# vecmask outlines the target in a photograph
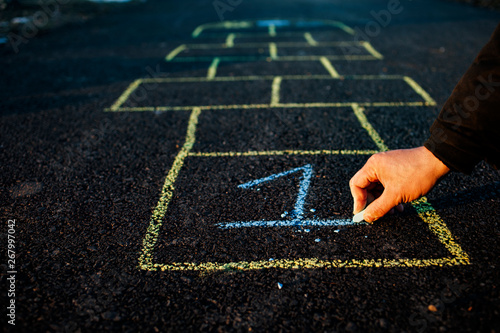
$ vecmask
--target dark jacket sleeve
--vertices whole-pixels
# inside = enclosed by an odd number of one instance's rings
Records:
[[[498,169],[500,165],[500,23],[488,42],[480,52],[472,64],[463,76],[444,105],[438,117],[433,124],[430,130],[431,134],[424,146],[452,170],[467,173],[471,173],[475,165],[484,159]]]

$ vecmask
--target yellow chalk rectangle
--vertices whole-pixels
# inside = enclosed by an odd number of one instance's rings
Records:
[[[109,111],[147,111],[149,107],[153,107],[155,111],[174,110],[189,110],[195,107],[207,106],[233,103],[243,105],[248,105],[252,102],[264,104],[269,104],[271,100],[271,92],[272,80],[231,81],[217,80],[216,71],[216,67],[219,62],[215,58],[207,73],[207,77],[202,80],[184,82],[174,81],[151,81],[149,85],[140,86],[140,82],[145,83],[144,81],[139,81],[132,85],[127,90],[113,105]],[[141,98],[132,101],[127,97],[136,89],[141,89]],[[250,94],[245,92],[249,90],[253,92]],[[192,103],[191,107],[186,104]]]
[[[404,101],[407,102],[419,102],[425,104],[428,102],[423,99],[422,95],[417,93],[400,79],[391,80],[389,79],[352,79],[347,76],[343,77],[331,77],[327,79],[322,79],[308,80],[304,82],[297,80],[290,80],[283,78],[281,85],[281,93],[280,104],[297,103],[343,103],[347,102],[356,103],[367,103],[390,102],[396,103]],[[305,88],[303,87],[307,87],[307,94],[296,94],[295,92]],[[338,75],[331,66],[329,69],[332,75]],[[328,64],[325,60],[323,63],[328,69]]]
[[[185,159],[197,156],[210,158],[225,157],[235,157],[256,156],[251,154],[245,155],[223,155],[207,156],[196,153],[191,153],[195,138],[195,133],[192,129],[196,127],[200,110],[197,115],[193,110],[190,119],[188,133],[184,144],[166,178],[158,204],[154,211],[145,237],[143,241],[143,247],[139,259],[139,267],[144,270],[156,271],[160,270],[177,271],[198,271],[211,272],[223,270],[248,270],[271,269],[318,269],[354,268],[361,269],[369,267],[382,268],[430,267],[435,266],[439,267],[465,265],[471,264],[468,255],[455,240],[448,228],[431,205],[423,198],[413,203],[418,215],[427,226],[431,234],[435,236],[436,244],[444,245],[442,257],[428,258],[413,257],[396,259],[388,258],[321,259],[312,257],[287,258],[271,260],[267,258],[260,260],[249,261],[245,260],[221,263],[217,262],[188,262],[184,261],[163,263],[154,262],[155,250],[161,232],[167,238],[166,231],[161,231],[162,226],[167,222],[166,214],[168,213],[170,200],[174,197],[176,189],[175,183],[184,164]],[[190,179],[184,175],[183,180]]]

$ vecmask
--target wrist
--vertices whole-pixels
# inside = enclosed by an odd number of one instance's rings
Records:
[[[423,146],[418,148],[421,152],[424,158],[425,164],[426,162],[426,166],[431,167],[433,171],[434,171],[437,178],[439,178],[447,174],[450,170],[446,165],[429,150],[425,147]]]

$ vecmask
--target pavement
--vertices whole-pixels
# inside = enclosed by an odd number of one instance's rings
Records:
[[[449,94],[498,23],[500,13],[445,1],[202,1],[149,1],[121,5],[87,20],[70,23],[46,33],[29,35],[21,30],[15,40],[0,46],[1,212],[3,227],[2,295],[6,332],[173,331],[470,332],[500,332],[500,248],[499,243],[500,173],[482,161],[470,175],[448,174],[427,196],[405,206],[405,212],[385,217],[373,225],[352,223],[352,201],[347,181],[374,152],[419,146],[426,140],[429,128]]]

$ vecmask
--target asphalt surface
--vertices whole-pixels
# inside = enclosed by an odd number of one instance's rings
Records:
[[[3,324],[4,332],[165,331],[500,332],[499,172],[481,162],[470,176],[450,173],[427,197],[427,203],[407,204],[404,213],[385,217],[373,225],[317,225],[350,220],[353,206],[347,182],[373,151],[421,146],[442,104],[499,21],[499,13],[444,1],[401,1],[400,10],[381,24],[373,14],[388,9],[387,1],[241,1],[219,15],[211,1],[151,1],[119,7],[85,22],[76,22],[26,40],[15,53],[7,44],[0,49],[1,170],[2,262],[2,323],[15,317],[15,325]],[[359,32],[367,34],[370,48],[332,43],[358,40]],[[238,228],[223,228],[228,223],[257,224]],[[193,34],[197,27],[209,22],[218,23]],[[326,19],[346,24],[328,25]],[[15,311],[5,309],[15,300]],[[419,92],[406,77],[424,90]]]

